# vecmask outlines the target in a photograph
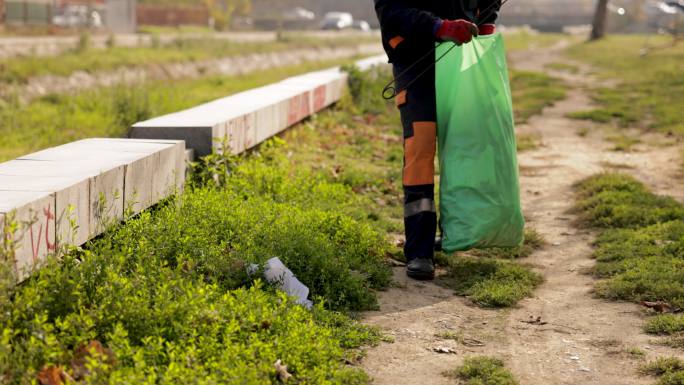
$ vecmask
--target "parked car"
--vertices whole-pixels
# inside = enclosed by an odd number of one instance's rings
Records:
[[[89,10],[89,7],[84,5],[66,5],[62,12],[53,17],[52,22],[54,25],[62,27],[89,27],[100,28],[103,24],[101,15],[97,11]]]
[[[371,29],[370,25],[367,21],[363,20],[357,20],[359,21],[354,21],[352,27],[357,30],[365,32],[371,31]]]
[[[354,23],[353,17],[350,13],[342,12],[330,12],[325,15],[321,24],[321,28],[325,30],[341,30],[345,29],[352,28]]]
[[[316,16],[314,12],[301,7],[296,7],[292,9],[284,12],[283,11],[283,16],[285,19],[296,20],[314,20]]]

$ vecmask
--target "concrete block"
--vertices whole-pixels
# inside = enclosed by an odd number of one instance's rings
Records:
[[[121,165],[94,176],[90,180],[90,193],[89,200],[90,204],[89,235],[92,238],[104,232],[108,226],[116,222],[121,221],[124,217],[125,200],[124,195],[124,184],[126,169],[126,165]]]
[[[12,250],[3,250],[2,253],[14,268],[20,281],[24,279],[47,258],[49,254],[54,253],[56,249],[55,198],[54,194],[42,192],[29,192],[7,191],[0,190],[0,238],[10,240],[15,244]],[[4,224],[11,221],[18,225],[15,232],[4,231]]]
[[[69,244],[74,245],[81,245],[89,240],[89,231],[90,209],[89,205],[90,183],[89,179],[83,179],[75,177],[27,176],[4,175],[0,174],[0,190],[20,192],[24,191],[33,192],[54,193],[55,199],[55,205],[54,209],[57,245]]]
[[[61,177],[76,178],[89,181],[88,207],[88,227],[81,226],[79,233],[84,232],[89,239],[101,233],[106,223],[123,218],[124,206],[124,179],[126,162],[107,160],[103,155],[102,159],[66,160],[41,160],[19,159],[0,164],[0,175],[26,176],[39,178],[54,177]],[[80,203],[71,202],[72,206],[80,206]]]
[[[131,128],[130,137],[137,138],[179,139],[186,141],[186,146],[195,150],[196,157],[209,155],[213,148],[218,148],[220,141],[229,138],[230,146],[233,152],[239,153],[251,148],[274,135],[331,105],[341,98],[345,88],[347,76],[337,68],[332,68],[286,79],[280,82],[223,98],[186,110],[137,123]],[[385,54],[357,62],[360,69],[367,69],[388,61]]]

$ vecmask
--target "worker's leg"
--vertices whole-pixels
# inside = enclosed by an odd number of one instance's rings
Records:
[[[404,135],[404,164],[403,173],[404,199],[404,216],[406,239],[404,251],[408,262],[418,259],[427,260],[432,264],[437,223],[437,217],[434,200],[434,159],[436,151],[436,113],[434,71],[429,71],[417,81],[404,89],[396,99],[400,110]],[[417,278],[431,278],[433,271],[422,274],[415,274]],[[395,73],[401,72],[401,68],[395,67]],[[412,275],[409,268],[408,274]]]

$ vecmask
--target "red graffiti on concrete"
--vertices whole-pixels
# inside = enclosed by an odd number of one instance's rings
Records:
[[[49,205],[48,207],[43,209],[44,225],[39,218],[37,222],[29,227],[29,231],[32,253],[33,263],[36,263],[40,255],[42,237],[44,232],[45,236],[44,239],[47,252],[55,251],[56,247],[55,243],[50,241],[50,222],[54,221],[55,217]],[[37,237],[34,237],[34,224],[39,226]]]
[[[311,115],[310,94],[306,92],[290,99],[288,115],[288,125],[292,125]]]
[[[325,85],[317,87],[314,91],[314,112],[317,112],[321,110],[325,107],[326,103],[327,89],[326,85]]]

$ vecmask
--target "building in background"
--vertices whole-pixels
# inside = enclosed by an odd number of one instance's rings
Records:
[[[137,28],[137,14],[136,10],[137,2],[136,0],[105,0],[105,7],[104,22],[105,28],[114,33],[135,33]]]
[[[593,14],[595,0],[511,0],[503,8],[500,21],[502,24],[511,26],[528,25],[540,30],[559,31],[565,26],[590,24]],[[313,11],[319,21],[328,12],[350,12],[356,20],[367,20],[372,27],[377,28],[378,24],[372,0],[253,0],[253,16],[256,22],[260,18],[272,18],[282,14],[295,7],[299,7]]]

